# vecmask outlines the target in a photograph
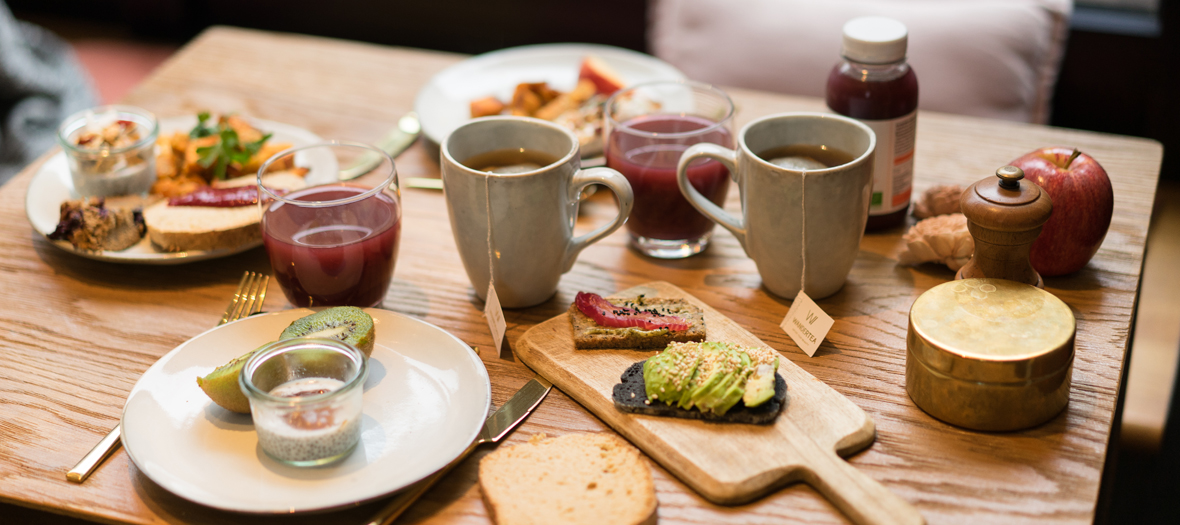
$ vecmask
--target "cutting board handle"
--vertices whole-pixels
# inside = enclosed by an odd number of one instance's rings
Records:
[[[809,459],[804,479],[855,523],[862,525],[920,525],[926,522],[917,509],[873,479],[858,470],[842,459],[833,451],[823,450],[816,446],[816,452]]]

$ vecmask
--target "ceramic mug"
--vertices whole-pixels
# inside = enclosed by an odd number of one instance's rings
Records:
[[[871,195],[873,153],[876,143],[874,131],[858,121],[838,115],[817,113],[785,113],[763,117],[748,124],[739,132],[737,151],[710,144],[696,144],[680,156],[677,173],[680,190],[698,210],[734,234],[746,252],[756,264],[764,286],[777,297],[792,298],[802,289],[811,297],[817,299],[832,295],[842,287],[856,257],[867,219]],[[691,161],[702,157],[716,159],[727,166],[740,191],[743,216],[734,217],[696,191],[686,178],[686,168]],[[818,169],[789,168],[774,164],[759,156],[788,146],[835,148],[849,160],[841,164]]]
[[[632,209],[633,193],[627,180],[617,171],[607,168],[580,169],[579,141],[572,132],[554,123],[533,118],[504,116],[475,119],[451,132],[440,147],[442,180],[453,234],[465,269],[477,295],[485,301],[489,280],[494,274],[494,285],[499,301],[504,308],[526,307],[544,302],[555,293],[561,276],[570,269],[581,251],[621,227]],[[581,195],[586,186],[600,184],[615,192],[620,211],[613,221],[581,236],[572,236]],[[469,163],[496,153],[525,149],[538,158],[551,159],[545,165],[511,174],[496,174],[471,167]]]

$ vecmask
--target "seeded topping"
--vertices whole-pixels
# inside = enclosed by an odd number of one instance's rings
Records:
[[[671,330],[687,330],[690,325],[686,320],[655,308],[645,309],[638,307],[642,300],[642,295],[637,302],[624,305],[615,305],[598,295],[591,293],[579,292],[574,301],[579,311],[594,320],[598,325],[613,328],[621,328],[634,327],[646,330],[652,330],[665,328]]]

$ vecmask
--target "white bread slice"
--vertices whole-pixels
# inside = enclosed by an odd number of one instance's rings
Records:
[[[650,468],[637,449],[615,435],[603,433],[576,433],[548,439],[542,434],[534,435],[527,444],[501,448],[484,457],[479,464],[479,482],[482,496],[492,518],[499,525],[552,524],[608,524],[629,525],[654,524],[657,519],[657,503]]]
[[[171,252],[232,249],[261,240],[260,220],[261,213],[257,204],[237,207],[227,207],[169,206],[166,198],[144,209],[143,214],[150,241],[161,250]],[[292,191],[306,186],[302,176],[291,172],[278,172],[263,177],[267,186]],[[241,177],[222,183],[217,187],[243,186],[257,182],[255,177]]]

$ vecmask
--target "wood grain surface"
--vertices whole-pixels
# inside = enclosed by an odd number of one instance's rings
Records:
[[[515,351],[522,361],[581,404],[710,501],[725,504],[745,503],[788,483],[804,480],[827,496],[836,506],[860,523],[922,523],[916,509],[855,469],[847,468],[838,455],[848,456],[870,445],[875,437],[875,425],[858,406],[787,359],[780,359],[778,371],[788,383],[787,404],[771,426],[728,424],[623,413],[614,407],[612,391],[626,368],[655,354],[650,351],[622,350],[575,350],[568,312],[530,328],[517,342]],[[670,283],[656,281],[616,292],[611,296],[683,299],[703,309],[708,341],[722,341],[749,347],[767,347],[762,341],[714,309]]]
[[[654,280],[669,281],[717,310],[864,410],[876,422],[877,442],[848,460],[853,467],[914,505],[930,523],[1092,522],[1094,518],[1124,364],[1162,148],[1153,141],[920,111],[915,161],[915,191],[939,184],[968,185],[1028,151],[1047,145],[1074,145],[1096,158],[1110,173],[1115,193],[1115,214],[1103,247],[1085,269],[1070,276],[1047,278],[1044,287],[1068,304],[1079,321],[1070,405],[1062,415],[1041,426],[1021,432],[993,434],[954,428],[927,416],[910,401],[903,389],[907,308],[921,292],[954,277],[944,266],[899,267],[902,228],[866,235],[847,283],[839,293],[818,302],[836,323],[813,359],[803,354],[777,326],[791,304],[762,290],[756,269],[729,233],[716,228],[712,247],[700,256],[674,261],[649,259],[627,248],[623,230],[584,251],[551,300],[535,307],[507,312],[508,346],[498,358],[477,300],[465,276],[450,231],[442,195],[432,190],[404,190],[402,251],[383,307],[434,323],[480,349],[492,379],[493,403],[501,404],[533,375],[511,352],[528,329],[565,311],[577,290],[607,293]],[[141,373],[168,350],[217,323],[243,270],[270,271],[262,249],[227,258],[173,267],[129,266],[86,260],[52,246],[31,228],[25,217],[24,196],[39,161],[0,188],[0,504],[0,521],[14,514],[49,524],[53,513],[107,523],[360,523],[383,503],[377,502],[327,515],[260,517],[219,512],[178,499],[146,479],[120,450],[82,486],[67,482],[63,474],[118,421],[127,394]],[[190,43],[124,101],[166,116],[232,111],[304,127],[326,138],[376,142],[411,107],[415,93],[432,75],[464,58],[456,55],[227,28],[212,28]],[[806,484],[793,484],[747,505],[714,506],[657,464],[653,466],[663,523],[843,523],[845,517]],[[401,519],[405,523],[488,523],[475,480],[480,451],[447,476]],[[555,390],[507,441],[521,442],[533,434],[610,430],[603,422],[564,394]],[[773,112],[823,110],[820,100],[733,89],[738,125]],[[438,163],[420,143],[396,159],[401,176],[438,176]],[[584,204],[578,229],[585,232],[614,213],[612,200],[603,194]],[[274,284],[265,306],[269,311],[290,307]],[[731,212],[741,205],[735,188],[726,203]]]

